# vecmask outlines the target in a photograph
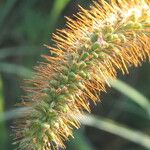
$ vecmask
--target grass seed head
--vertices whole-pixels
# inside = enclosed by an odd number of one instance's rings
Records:
[[[33,79],[29,81],[29,86],[25,88],[27,92],[27,97],[22,104],[22,106],[29,106],[32,108],[26,113],[26,117],[19,119],[17,124],[19,124],[16,129],[16,134],[18,138],[19,145],[19,149],[36,150],[58,149],[58,147],[65,148],[64,141],[68,139],[72,134],[73,127],[79,128],[80,124],[74,117],[82,114],[83,110],[86,110],[90,112],[89,99],[95,103],[99,100],[98,93],[106,91],[106,86],[109,86],[109,79],[111,78],[115,79],[117,75],[116,71],[120,70],[123,74],[128,73],[128,67],[141,65],[141,62],[148,58],[150,61],[150,4],[149,0],[111,0],[109,4],[103,0],[99,0],[98,2],[93,2],[93,6],[88,11],[80,6],[80,13],[75,15],[76,19],[67,18],[66,29],[58,30],[56,34],[53,34],[53,40],[55,43],[55,47],[47,46],[54,55],[50,56],[43,56],[47,62],[45,63],[41,63],[36,69],[37,74]]]

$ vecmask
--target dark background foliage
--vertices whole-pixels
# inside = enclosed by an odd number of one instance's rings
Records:
[[[51,37],[53,32],[55,32],[56,28],[65,28],[65,16],[73,17],[72,14],[78,12],[78,4],[89,9],[90,4],[90,0],[19,0],[0,0],[0,110],[1,114],[6,111],[11,110],[15,104],[21,101],[21,97],[24,93],[21,88],[23,79],[32,76],[32,69],[38,62],[42,60],[40,56],[42,54],[48,53],[48,50],[42,44],[52,44]],[[149,118],[144,110],[134,103],[127,97],[112,89],[108,89],[107,94],[101,94],[100,98],[104,100],[100,103],[96,107],[92,105],[92,113],[101,116],[117,121],[130,127],[142,131],[147,134],[150,133],[150,123]],[[144,148],[120,137],[111,134],[91,127],[82,126],[82,128],[74,133],[76,139],[72,139],[67,143],[67,150],[138,150],[145,150]],[[130,74],[124,77],[118,73],[120,78],[141,92],[141,93],[150,99],[150,66],[148,62],[145,62],[141,68],[138,69],[130,68]],[[0,150],[12,150],[16,147],[11,144],[13,141],[11,135],[10,126],[13,120],[0,122]]]

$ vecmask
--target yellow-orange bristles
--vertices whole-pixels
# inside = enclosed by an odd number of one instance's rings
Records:
[[[74,116],[81,115],[84,109],[90,112],[89,100],[93,101],[95,104],[99,100],[98,96],[100,92],[106,92],[106,86],[110,86],[109,79],[115,79],[117,76],[117,70],[120,70],[124,74],[129,73],[128,68],[131,66],[140,66],[142,62],[147,59],[150,60],[150,0],[111,0],[109,4],[103,0],[99,0],[98,2],[93,2],[93,5],[90,10],[85,10],[80,5],[80,12],[76,16],[76,21],[67,17],[67,29],[57,30],[57,34],[53,34],[53,40],[55,43],[55,47],[48,46],[52,55],[47,55],[41,56],[46,59],[46,62],[41,64],[35,68],[36,70],[36,75],[33,79],[28,81],[28,85],[25,89],[27,92],[27,97],[21,105],[24,106],[30,106],[30,110],[25,113],[26,117],[18,120],[17,124],[19,124],[16,129],[17,142],[19,143],[19,149],[26,150],[51,150],[60,148],[65,148],[64,141],[68,139],[72,134],[73,127],[79,128],[80,124],[75,118]]]

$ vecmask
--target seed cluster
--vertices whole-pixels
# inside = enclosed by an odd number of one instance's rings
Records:
[[[19,149],[26,150],[48,150],[52,149],[65,148],[64,141],[68,139],[72,134],[73,127],[79,128],[80,124],[74,116],[78,116],[85,110],[90,111],[89,102],[92,100],[95,104],[99,99],[99,94],[106,91],[106,86],[109,85],[109,79],[115,79],[117,76],[117,70],[121,70],[123,74],[128,73],[128,67],[133,66],[137,67],[145,60],[150,58],[150,4],[149,0],[111,0],[110,5],[103,0],[99,0],[99,2],[92,2],[94,3],[90,10],[86,10],[80,7],[81,11],[76,16],[76,20],[74,20],[67,18],[67,29],[58,30],[56,34],[53,34],[53,40],[55,43],[55,47],[47,46],[50,50],[51,56],[46,55],[42,56],[47,60],[36,68],[36,76],[32,79],[28,81],[28,86],[24,88],[27,91],[27,95],[21,105],[24,106],[30,106],[31,109],[27,112],[25,112],[25,117],[18,120],[16,124],[19,124],[16,129],[16,139],[19,144]]]

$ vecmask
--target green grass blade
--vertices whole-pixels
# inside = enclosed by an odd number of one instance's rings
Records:
[[[139,106],[145,110],[150,114],[150,102],[148,98],[147,98],[135,89],[130,86],[124,82],[119,80],[114,80],[116,81],[110,81],[112,87],[114,88],[123,94],[130,98],[130,100],[131,100],[135,103],[139,105]]]
[[[7,111],[4,113],[0,113],[0,122],[7,121],[13,119],[19,118],[23,116],[24,112],[29,111],[30,108],[28,107],[21,107],[23,108],[18,108]]]
[[[7,57],[14,56],[30,55],[34,55],[37,50],[40,50],[40,47],[34,46],[20,46],[16,47],[4,48],[0,49],[0,59],[3,59]]]
[[[150,136],[140,131],[135,130],[120,124],[115,122],[115,121],[101,117],[97,117],[93,115],[86,114],[84,115],[79,118],[82,124],[94,127],[101,130],[117,135],[130,141],[140,145],[150,150]]]
[[[17,1],[18,0],[7,0],[5,5],[4,8],[3,12],[1,12],[0,17],[0,28],[1,28],[6,18],[9,14]]]
[[[84,134],[84,131],[82,127],[80,130],[76,130],[74,134],[74,139],[70,139],[72,140],[68,141],[67,146],[67,150],[93,150],[92,145],[89,143]]]
[[[4,101],[2,93],[3,93],[2,88],[2,81],[0,76],[0,112],[1,114],[4,110]]]
[[[4,101],[3,90],[3,86],[2,81],[0,76],[0,117],[2,121],[2,123],[0,120],[0,147],[1,149],[5,149],[5,146],[7,138],[7,132],[5,124],[4,115]]]
[[[53,7],[50,13],[50,21],[51,27],[50,25],[51,31],[53,30],[58,19],[61,13],[67,5],[71,0],[55,0],[53,6]]]
[[[33,72],[26,68],[25,67],[14,64],[6,63],[2,63],[1,61],[0,66],[0,71],[4,72],[9,73],[15,74],[22,77],[31,77],[32,74],[33,76]]]

